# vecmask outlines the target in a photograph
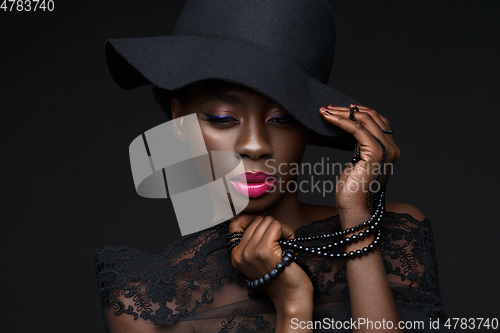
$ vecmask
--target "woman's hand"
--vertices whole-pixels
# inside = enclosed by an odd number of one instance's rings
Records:
[[[381,146],[375,138],[380,139],[384,146],[386,154],[385,162],[380,171],[380,175],[373,187],[374,192],[370,198],[372,206],[375,195],[392,172],[394,164],[400,155],[400,151],[393,139],[392,134],[382,132],[390,130],[389,123],[387,119],[371,109],[363,106],[358,106],[359,112],[354,112],[355,121],[349,119],[350,111],[348,107],[338,107],[330,106],[325,108],[321,108],[320,112],[326,121],[340,128],[353,135],[358,144],[360,159],[356,164],[351,164],[345,168],[338,180],[336,191],[336,204],[339,211],[340,220],[344,228],[348,228],[363,222],[371,215],[367,203],[369,187],[374,180],[383,157],[383,151]]]
[[[371,215],[367,202],[368,196],[369,184],[374,181],[383,159],[383,149],[375,138],[379,139],[385,147],[385,160],[376,183],[372,184],[374,192],[378,191],[392,171],[393,166],[400,154],[399,149],[394,142],[391,133],[383,133],[390,130],[389,122],[375,111],[362,106],[358,106],[359,112],[354,112],[355,121],[349,119],[350,111],[348,107],[335,107],[321,108],[320,112],[326,121],[352,134],[358,143],[358,147],[360,160],[347,166],[339,178],[336,191],[336,199],[341,225],[345,228],[353,227],[367,220]],[[372,321],[391,321],[395,327],[394,332],[401,332],[396,325],[400,319],[392,294],[379,250],[376,250],[357,259],[347,260],[346,265],[347,280],[351,302],[351,312],[353,320],[366,318]],[[346,245],[346,252],[353,251],[368,245],[372,241],[374,234],[359,241]],[[353,332],[370,332],[374,330],[359,327],[353,328]],[[370,199],[374,199],[376,193],[372,193]]]
[[[276,220],[271,216],[256,216],[256,214],[244,214],[232,222],[229,226],[229,232],[245,230],[239,244],[231,250],[232,265],[251,280],[258,279],[275,267],[276,264],[282,260],[282,251],[279,243],[279,239],[294,239],[294,232],[290,227]],[[305,320],[312,319],[313,299],[313,287],[308,275],[293,261],[288,267],[261,289],[269,295],[273,302],[277,311],[278,321],[282,323],[283,333],[292,318],[301,318]]]

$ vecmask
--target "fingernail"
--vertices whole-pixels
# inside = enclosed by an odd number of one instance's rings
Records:
[[[351,105],[358,106],[357,104],[351,103]]]
[[[334,105],[332,105],[330,104],[328,107],[333,108],[337,107]]]
[[[325,111],[325,113],[327,116],[331,116],[333,114],[329,113],[331,112]]]
[[[328,108],[324,107],[321,107],[321,110],[326,111],[328,111]]]

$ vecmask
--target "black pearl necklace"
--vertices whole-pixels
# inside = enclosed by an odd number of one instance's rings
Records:
[[[378,194],[375,200],[375,210],[370,218],[366,221],[356,226],[332,233],[320,235],[304,237],[299,237],[289,240],[280,240],[279,243],[284,251],[289,250],[298,253],[308,253],[317,256],[333,259],[339,259],[352,258],[373,251],[380,241],[380,225],[385,209],[385,187]],[[345,252],[341,252],[339,249],[346,245],[353,243],[372,235],[375,235],[375,239],[368,246],[355,251]],[[310,242],[313,241],[330,241],[327,245],[311,247],[300,244],[302,242]]]

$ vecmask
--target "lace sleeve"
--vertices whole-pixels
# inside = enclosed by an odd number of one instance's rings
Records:
[[[274,330],[276,317],[274,307],[268,296],[259,291],[249,292],[244,285],[245,278],[232,267],[225,237],[229,222],[224,222],[212,228],[182,238],[170,246],[159,256],[125,246],[104,248],[95,252],[95,264],[99,285],[102,307],[108,332],[151,332],[160,327],[170,332],[270,332]],[[428,329],[430,320],[441,320],[441,330],[446,317],[441,300],[433,236],[429,219],[418,221],[410,215],[387,212],[384,218],[382,240],[380,248],[388,279],[402,320],[422,321],[425,327],[414,331],[437,331]],[[326,318],[338,320],[350,320],[349,292],[344,260],[327,260],[304,254],[301,259],[310,272],[315,291],[314,300],[314,320],[321,321]],[[338,215],[298,229],[295,233],[297,237],[340,231]]]
[[[104,248],[95,252],[95,264],[98,280],[102,307],[108,332],[149,332],[152,326],[159,325],[171,332],[205,331],[212,332],[270,332],[274,319],[274,308],[267,296],[252,300],[244,284],[244,278],[232,267],[229,253],[226,246],[225,235],[228,231],[228,221],[210,229],[186,236],[171,245],[160,255],[151,255],[146,252],[125,246]]]
[[[426,218],[420,221],[408,214],[387,212],[384,217],[380,250],[389,283],[392,290],[401,320],[410,322],[414,329],[406,329],[407,332],[431,332],[448,331],[443,325],[447,318],[446,314],[443,308],[439,284],[434,242],[430,220]],[[334,318],[338,321],[349,321],[351,317],[349,290],[347,281],[345,260],[327,260],[306,254],[303,258],[311,272],[315,292],[314,299],[315,305],[314,320],[320,321],[326,318]],[[332,233],[341,230],[338,215],[323,221],[319,221],[305,227],[300,228],[294,233],[298,237],[306,237],[318,234]],[[430,327],[430,322],[440,321],[440,330]],[[307,244],[315,247],[323,244],[319,240]]]

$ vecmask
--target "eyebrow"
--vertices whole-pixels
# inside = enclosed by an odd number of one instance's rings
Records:
[[[238,96],[228,93],[217,93],[219,94],[215,94],[208,96],[205,100],[204,98],[203,103],[205,103],[213,100],[220,101],[230,104],[242,104],[242,102]],[[276,102],[269,98],[268,97],[266,105],[270,105]]]
[[[205,103],[213,100],[225,102],[229,104],[242,104],[241,100],[236,96],[231,94],[223,93],[218,93],[220,94],[216,94],[208,96],[207,98],[203,100],[203,103]]]

